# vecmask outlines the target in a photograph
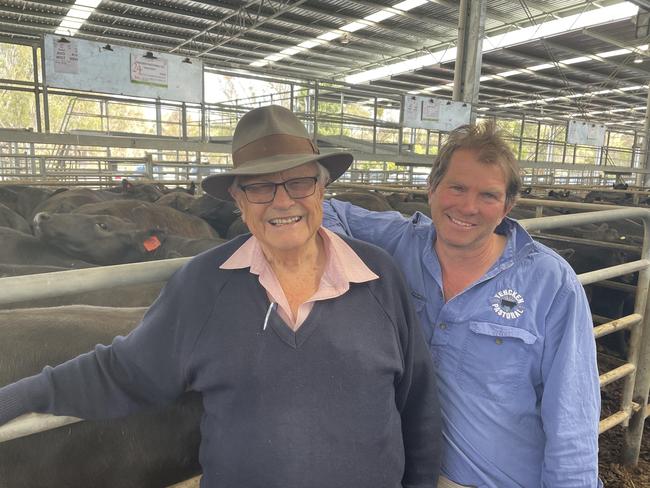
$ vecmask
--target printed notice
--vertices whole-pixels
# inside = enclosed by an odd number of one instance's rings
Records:
[[[440,117],[440,100],[432,98],[422,100],[422,117],[421,117],[423,121],[430,121],[435,122],[439,121]]]
[[[153,85],[163,87],[168,87],[168,67],[167,60],[154,57],[155,56],[147,57],[141,53],[137,54],[131,54],[131,82]]]
[[[404,121],[408,123],[409,122],[414,122],[419,120],[419,103],[418,97],[412,96],[406,96],[404,100]]]
[[[53,39],[54,47],[54,70],[58,73],[68,73],[77,74],[79,73],[78,50],[77,43],[73,40],[68,40],[64,38],[59,39]]]

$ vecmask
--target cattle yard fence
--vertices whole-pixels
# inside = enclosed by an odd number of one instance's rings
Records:
[[[650,286],[650,210],[630,207],[625,208],[600,205],[573,204],[540,200],[527,203],[536,206],[549,205],[593,210],[599,207],[609,209],[520,220],[521,224],[530,232],[623,220],[636,219],[643,222],[644,233],[640,259],[578,275],[580,282],[584,285],[607,282],[616,277],[638,272],[637,287],[627,285],[626,289],[635,291],[635,306],[632,314],[612,320],[594,327],[595,339],[623,330],[629,330],[630,336],[627,358],[622,365],[600,375],[601,388],[615,381],[624,380],[623,393],[618,411],[600,421],[599,428],[600,434],[620,424],[625,430],[624,443],[621,447],[622,463],[634,466],[638,461],[645,419],[649,416],[648,395],[650,387],[650,304],[648,297]],[[168,279],[176,269],[192,258],[179,258],[167,260],[120,265],[5,278],[0,279],[0,305],[41,298],[46,298],[125,285],[149,283]],[[81,420],[73,417],[58,417],[49,415],[29,414],[15,419],[0,428],[0,442],[48,430]]]

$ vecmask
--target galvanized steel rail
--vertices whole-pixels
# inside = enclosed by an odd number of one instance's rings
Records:
[[[648,392],[650,388],[650,333],[648,292],[650,288],[650,209],[605,206],[608,210],[530,219],[518,221],[529,231],[543,230],[623,219],[640,219],[644,226],[644,243],[639,260],[579,275],[580,282],[584,285],[639,271],[634,314],[597,326],[594,331],[597,338],[625,328],[631,331],[628,361],[623,365],[600,376],[601,386],[625,377],[621,409],[600,422],[599,429],[600,433],[621,424],[627,427],[623,449],[623,462],[627,464],[637,464],[645,419],[650,413],[648,402]],[[166,280],[182,265],[192,258],[179,258],[167,260],[74,270],[51,273],[4,278],[0,279],[0,304],[58,296],[125,285],[147,283]],[[72,417],[57,417],[30,413],[0,427],[0,442],[79,421]],[[589,204],[574,204],[577,208],[597,207]],[[570,202],[556,202],[558,206],[568,207]],[[556,203],[542,200],[540,204]],[[537,201],[529,203],[536,205]]]

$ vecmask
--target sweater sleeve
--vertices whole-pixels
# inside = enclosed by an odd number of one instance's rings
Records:
[[[87,419],[110,418],[124,416],[146,407],[159,406],[170,403],[185,391],[184,363],[190,352],[194,328],[188,326],[197,323],[196,317],[183,317],[189,307],[192,293],[182,292],[182,285],[188,286],[188,270],[184,268],[177,272],[145,315],[141,323],[128,335],[116,337],[110,346],[98,345],[92,351],[81,355],[55,367],[46,366],[40,374],[24,379],[0,389],[0,425],[23,413],[32,412],[74,416]]]
[[[396,404],[401,416],[403,438],[405,453],[405,470],[402,484],[403,488],[432,488],[436,486],[440,470],[442,441],[440,408],[436,382],[436,376],[431,356],[426,345],[420,325],[408,295],[406,286],[400,272],[391,265],[392,271],[388,273],[394,280],[388,288],[393,297],[383,301],[384,304],[391,303],[395,309],[387,312],[394,317],[401,346],[404,364],[404,371],[396,385]]]

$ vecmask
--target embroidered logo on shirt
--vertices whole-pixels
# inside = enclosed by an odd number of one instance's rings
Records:
[[[498,292],[490,299],[490,304],[494,312],[500,317],[508,319],[514,319],[520,317],[524,312],[524,299],[517,291],[510,289],[506,289]]]

